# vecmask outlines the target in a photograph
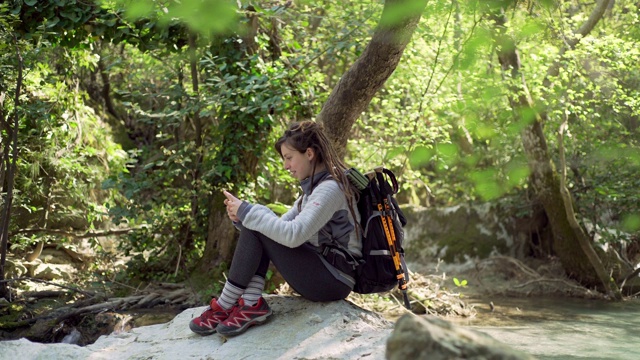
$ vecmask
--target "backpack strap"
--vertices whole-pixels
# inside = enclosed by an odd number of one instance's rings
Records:
[[[399,190],[399,186],[395,175],[391,170],[384,168],[382,169],[383,173],[387,175],[387,176],[391,182],[392,186],[392,190],[393,189],[391,194],[393,195],[397,194]]]
[[[333,238],[324,228],[320,230],[327,238],[331,239],[331,243],[324,245],[321,252],[323,256],[327,255],[331,248],[337,249],[343,253],[346,257],[352,259],[348,262],[354,269],[361,263],[353,255],[350,251]]]
[[[375,217],[384,215],[383,214],[383,212],[375,210],[373,210],[371,211],[371,215],[367,220],[365,226],[365,227],[363,230],[363,236],[366,237],[368,233],[369,225],[370,221]]]

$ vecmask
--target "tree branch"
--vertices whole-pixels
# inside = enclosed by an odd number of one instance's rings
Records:
[[[619,287],[620,289],[624,288],[625,285],[628,280],[636,276],[638,276],[639,273],[640,275],[640,268],[638,268],[624,278]]]
[[[551,84],[550,77],[558,76],[561,65],[561,59],[567,51],[574,49],[576,45],[580,42],[580,40],[589,34],[600,20],[604,14],[609,5],[612,0],[599,0],[596,6],[591,13],[589,17],[581,27],[572,33],[575,35],[571,38],[565,41],[565,46],[561,48],[559,53],[552,65],[548,69],[547,74],[543,82],[543,86],[548,88]]]
[[[339,156],[344,157],[352,126],[360,115],[365,111],[371,100],[395,70],[427,4],[427,0],[385,0],[384,6],[379,24],[370,42],[365,49],[362,54],[344,74],[333,90],[317,117],[317,121],[323,124],[328,136],[336,146]]]
[[[141,227],[134,228],[111,230],[102,231],[94,232],[87,232],[83,234],[80,234],[58,229],[34,228],[24,229],[20,229],[16,231],[9,234],[10,237],[16,234],[27,234],[44,233],[71,237],[77,239],[97,237],[103,237],[113,235],[118,235],[127,234],[133,231],[144,229]]]

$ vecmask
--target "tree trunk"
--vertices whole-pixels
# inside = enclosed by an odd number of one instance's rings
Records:
[[[538,114],[531,99],[525,79],[520,73],[520,59],[514,40],[506,34],[505,28],[506,18],[502,9],[492,9],[490,15],[495,24],[496,29],[494,36],[499,61],[503,72],[509,71],[511,76],[509,84],[511,92],[509,99],[511,106],[519,120],[531,123],[523,129],[521,136],[525,153],[528,159],[534,190],[544,208],[550,223],[554,239],[553,248],[568,275],[586,286],[603,286],[606,292],[618,297],[619,293],[616,285],[611,280],[586,235],[576,220],[573,210],[571,196],[555,169],[548,150],[542,126],[546,113]],[[597,22],[592,19],[602,17],[601,6],[605,9],[609,0],[599,2],[588,21],[589,26],[584,26],[580,29],[589,32]],[[550,67],[548,74],[557,73],[559,60]],[[571,46],[575,46],[576,42],[566,42]],[[587,33],[580,33],[580,38]]]
[[[347,142],[351,134],[351,128],[357,119],[369,104],[373,97],[395,70],[426,6],[427,0],[386,0],[379,24],[370,42],[362,54],[351,67],[347,70],[333,90],[317,118],[318,122],[323,123],[329,137],[334,142],[341,157],[345,155]]]
[[[237,231],[227,216],[226,209],[223,202],[226,197],[220,192],[212,195],[209,208],[207,240],[202,258],[199,263],[198,272],[202,274],[209,274],[220,265],[224,263],[228,264],[232,258],[237,238]]]
[[[223,264],[229,264],[232,259],[237,239],[237,231],[229,219],[223,202],[225,198],[221,191],[216,191],[210,197],[207,231],[207,239],[203,255],[198,264],[192,278],[197,281],[199,276],[207,276]],[[235,139],[237,134],[241,134],[241,141],[247,146],[241,146],[245,151],[237,156],[243,159],[239,173],[245,173],[245,179],[254,177],[256,173],[259,159],[256,151],[252,151],[265,141],[261,136],[246,137],[246,134],[252,132],[242,126],[231,126],[223,126],[218,130],[234,134],[224,136],[221,148],[239,147],[239,143]],[[254,54],[258,51],[258,45],[254,39],[258,32],[258,18],[253,7],[249,7],[247,14],[248,20],[243,38],[242,49],[247,55]],[[215,161],[222,163],[232,163],[223,155]],[[268,126],[260,130],[264,135],[272,129]],[[247,181],[239,179],[229,181],[241,187],[240,181]]]
[[[457,123],[457,127],[452,130],[452,138],[457,140],[457,142],[461,149],[467,154],[472,154],[474,150],[473,140],[470,133],[466,127],[464,114],[463,113]],[[457,54],[462,53],[463,32],[462,29],[462,17],[459,0],[453,0],[452,3],[455,12],[454,17],[454,35],[453,33],[454,48]],[[458,70],[457,75],[457,82],[456,86],[458,99],[462,100],[464,97],[462,90],[462,86],[464,82],[464,78],[462,72]],[[459,68],[460,56],[455,56],[455,68]]]
[[[196,219],[199,212],[199,206],[198,195],[200,191],[201,164],[204,156],[203,141],[203,122],[198,108],[186,117],[186,121],[191,123],[194,132],[193,136],[193,140],[195,144],[195,157],[191,169],[191,179],[189,183],[191,188],[191,219]],[[196,41],[198,36],[191,32],[188,37],[188,45],[189,63],[191,75],[192,89],[195,98],[199,98],[199,77],[198,58]],[[180,245],[182,248],[191,249],[193,242],[192,220],[184,224],[187,232],[183,232],[184,238],[180,239]]]
[[[23,80],[23,59],[17,44],[17,40],[14,35],[14,42],[16,46],[16,54],[18,65],[18,71],[15,92],[13,115],[13,126],[9,133],[11,138],[7,138],[8,142],[12,144],[11,149],[11,163],[9,160],[9,146],[6,147],[5,157],[3,163],[6,168],[6,180],[7,184],[6,191],[6,196],[0,218],[0,281],[5,280],[5,268],[7,252],[9,232],[8,233],[11,216],[11,210],[13,198],[14,180],[17,167],[18,145],[19,119],[21,89]],[[7,297],[9,290],[6,282],[0,282],[0,298]],[[4,184],[0,184],[0,188],[4,189]]]

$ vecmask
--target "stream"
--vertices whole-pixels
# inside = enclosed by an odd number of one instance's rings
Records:
[[[465,326],[488,334],[500,341],[540,359],[631,359],[635,360],[640,359],[640,299],[630,300],[622,302],[607,302],[599,300],[589,300],[558,298],[495,298],[492,302],[494,306],[493,312],[489,303],[467,300],[469,304],[473,304],[479,313],[475,318],[453,320],[456,324]]]

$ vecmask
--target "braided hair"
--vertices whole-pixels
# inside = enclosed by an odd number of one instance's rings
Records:
[[[325,133],[322,125],[310,120],[292,123],[280,138],[276,141],[275,146],[276,151],[282,156],[281,148],[285,143],[290,147],[301,153],[305,153],[309,147],[315,151],[315,160],[313,164],[311,176],[311,193],[317,184],[312,183],[318,162],[324,164],[326,169],[333,179],[337,181],[347,200],[349,208],[354,220],[357,218],[354,209],[354,201],[357,201],[358,192],[354,185],[350,182],[345,173],[348,168],[338,155],[333,145],[327,137]],[[298,203],[300,211],[302,201]]]

